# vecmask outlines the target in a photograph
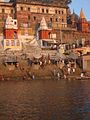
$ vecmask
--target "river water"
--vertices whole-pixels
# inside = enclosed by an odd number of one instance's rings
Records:
[[[23,80],[25,81],[1,81],[0,84],[0,120],[90,120],[90,81],[88,80],[73,80],[69,81],[63,80],[37,80],[27,81]]]

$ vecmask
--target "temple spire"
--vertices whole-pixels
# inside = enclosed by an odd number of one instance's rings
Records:
[[[80,15],[80,19],[86,19],[85,15],[84,14],[83,9],[81,7]]]
[[[39,31],[40,30],[47,30],[48,29],[47,24],[44,17],[43,17],[40,23]]]

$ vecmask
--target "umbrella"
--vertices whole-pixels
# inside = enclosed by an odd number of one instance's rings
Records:
[[[65,58],[66,60],[66,56],[62,53],[58,53],[57,52],[56,57],[60,59],[60,58],[64,60]]]
[[[3,51],[7,51],[11,49],[12,48],[7,48]]]
[[[39,59],[42,57],[40,54],[34,54],[34,58]]]
[[[72,52],[71,52],[68,57],[68,58],[76,60],[77,58],[78,60],[78,55],[76,53]]]

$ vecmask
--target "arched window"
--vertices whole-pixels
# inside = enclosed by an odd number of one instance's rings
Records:
[[[56,22],[58,22],[58,18],[56,18]]]
[[[21,7],[21,11],[23,11],[23,7]]]
[[[28,11],[30,11],[30,7],[28,7]]]
[[[34,15],[34,18],[33,16],[35,22],[36,18]]]
[[[46,13],[48,13],[48,9],[46,9]]]
[[[56,15],[57,14],[57,10],[55,10]]]
[[[50,18],[50,22],[52,22],[52,18]]]
[[[42,13],[44,13],[44,9],[42,9]]]

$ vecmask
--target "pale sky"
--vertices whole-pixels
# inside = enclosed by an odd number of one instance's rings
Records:
[[[90,20],[90,0],[72,0],[72,2],[70,6],[71,10],[73,11],[74,8],[75,13],[79,15],[81,8],[83,8],[84,14],[89,22]]]

